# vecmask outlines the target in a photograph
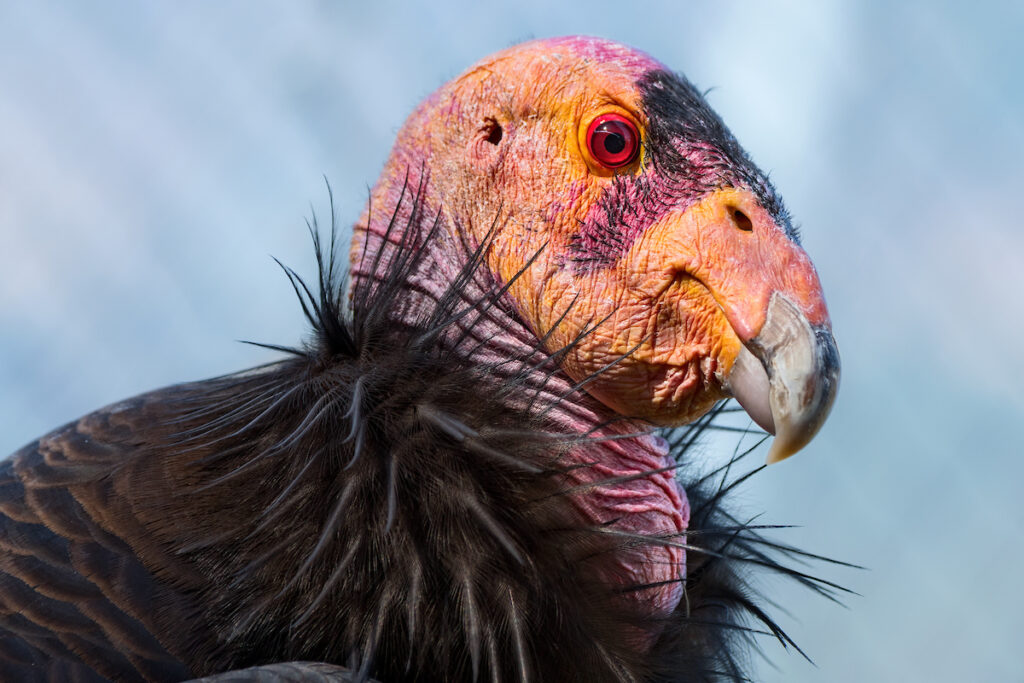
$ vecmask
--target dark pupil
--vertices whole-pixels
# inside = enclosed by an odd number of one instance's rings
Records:
[[[618,154],[624,150],[626,143],[625,138],[621,134],[609,131],[604,137],[604,146],[607,152],[614,154]]]

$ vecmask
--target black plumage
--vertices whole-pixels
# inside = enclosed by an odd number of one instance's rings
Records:
[[[597,39],[571,37],[526,44],[486,59],[424,101],[405,124],[354,233],[347,282],[333,217],[329,231],[310,225],[318,265],[314,282],[283,266],[310,326],[307,340],[296,348],[269,344],[283,360],[230,375],[161,389],[94,412],[28,445],[0,465],[0,676],[3,680],[244,681],[743,681],[752,640],[762,633],[795,647],[763,607],[747,577],[756,572],[782,574],[833,600],[842,588],[801,571],[814,556],[764,538],[765,529],[729,511],[727,497],[751,472],[735,474],[745,451],[708,473],[693,461],[693,446],[729,409],[714,401],[734,394],[777,436],[769,456],[786,457],[805,445],[825,420],[840,372],[820,284],[775,191],[693,86],[638,51]],[[622,165],[613,162],[602,125],[633,146]],[[690,425],[656,434],[653,424],[680,425]]]
[[[637,536],[584,523],[568,502],[562,453],[587,437],[560,434],[544,417],[556,403],[586,400],[579,387],[552,395],[559,354],[541,348],[491,363],[468,362],[474,322],[484,319],[505,293],[481,265],[484,246],[466,253],[465,267],[441,298],[411,325],[396,326],[388,312],[402,305],[410,273],[423,266],[414,244],[436,237],[436,226],[419,209],[400,213],[418,221],[402,227],[399,247],[347,296],[333,241],[322,246],[313,230],[319,269],[317,286],[310,287],[286,268],[313,329],[309,341],[280,362],[233,375],[159,390],[95,412],[21,449],[0,468],[0,629],[0,676],[5,680],[174,680],[290,661],[319,661],[226,674],[214,680],[358,680],[370,677],[383,681],[532,680],[633,681],[742,679],[747,639],[765,630],[785,645],[793,644],[758,604],[745,578],[750,567],[785,574],[830,597],[839,587],[786,566],[809,555],[764,539],[725,508],[729,465],[685,484],[693,508],[690,530],[683,538]],[[652,544],[683,544],[690,558],[685,600],[670,617],[655,620],[600,578],[615,570],[608,558]],[[672,437],[672,455],[684,466],[694,439],[711,426],[721,408]],[[635,643],[645,638],[653,643],[645,654]],[[483,293],[467,304],[466,290]]]

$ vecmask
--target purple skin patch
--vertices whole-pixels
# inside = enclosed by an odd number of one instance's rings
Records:
[[[798,238],[787,213],[770,182],[753,164],[725,126],[691,85],[662,70],[646,72],[640,80],[646,111],[651,119],[644,145],[643,172],[616,175],[614,181],[590,207],[577,232],[572,236],[564,261],[571,262],[577,272],[613,265],[648,228],[669,213],[682,213],[713,191],[723,188],[749,189],[794,242]],[[678,107],[680,101],[693,105],[684,109]],[[581,191],[573,188],[572,197]]]
[[[689,150],[685,157],[692,166],[694,172],[678,177],[667,176],[654,169],[641,175],[619,175],[601,197],[591,205],[578,232],[573,236],[565,260],[571,262],[577,272],[613,265],[649,227],[670,213],[682,213],[710,192],[721,187],[735,186],[734,179],[719,174],[713,149],[703,150]]]
[[[686,554],[679,545],[684,544],[690,517],[689,502],[676,477],[676,463],[669,455],[666,439],[654,434],[645,434],[634,438],[608,440],[574,449],[571,456],[582,466],[571,471],[572,486],[587,486],[604,480],[617,483],[594,486],[571,498],[578,509],[595,525],[611,524],[613,528],[632,534],[667,539],[670,545],[643,545],[634,556],[621,554],[615,559],[620,576],[608,578],[629,585],[652,585],[649,589],[631,593],[635,598],[649,603],[654,616],[667,616],[679,605],[683,590],[681,579],[686,577]],[[582,407],[563,404],[556,415],[560,426],[568,433],[586,433],[590,438],[611,437],[630,433],[629,428],[646,429],[642,424],[619,424],[594,431],[587,430],[607,417]]]

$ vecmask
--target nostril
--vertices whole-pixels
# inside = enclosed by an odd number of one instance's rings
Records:
[[[736,227],[742,231],[751,232],[753,231],[753,225],[751,219],[743,212],[739,209],[735,208],[731,209],[733,222]]]
[[[503,136],[503,131],[501,125],[493,118],[488,117],[485,121],[484,130],[486,134],[486,139],[490,144],[495,145],[499,144]]]

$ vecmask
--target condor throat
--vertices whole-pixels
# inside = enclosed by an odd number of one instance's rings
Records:
[[[682,598],[686,573],[685,535],[691,515],[687,497],[676,476],[676,464],[664,439],[654,434],[649,423],[625,420],[581,389],[551,360],[551,355],[518,313],[504,286],[473,250],[478,248],[451,234],[449,226],[425,223],[439,214],[423,209],[417,192],[411,197],[400,194],[394,214],[379,217],[365,216],[356,227],[351,253],[353,288],[379,286],[395,273],[394,263],[409,262],[401,271],[402,304],[387,312],[398,326],[419,326],[440,303],[451,297],[451,283],[459,281],[459,293],[449,329],[436,336],[436,343],[465,362],[493,367],[488,376],[498,384],[514,376],[521,389],[518,407],[527,404],[550,425],[562,444],[570,444],[559,456],[562,496],[586,531],[610,540],[613,550],[594,565],[601,579],[643,626],[636,639],[641,650],[654,643],[663,619],[674,611]],[[392,273],[382,279],[384,269]]]

